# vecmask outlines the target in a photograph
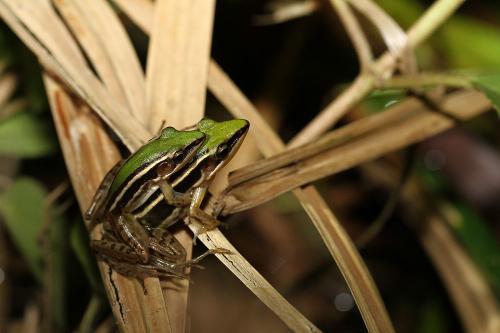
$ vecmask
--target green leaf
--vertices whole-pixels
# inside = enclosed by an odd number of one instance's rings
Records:
[[[21,158],[33,158],[47,155],[57,150],[57,142],[52,132],[50,124],[39,119],[35,116],[25,112],[17,113],[7,118],[0,121],[0,155]]]
[[[44,200],[46,196],[46,192],[42,186],[35,180],[30,178],[21,178],[14,181],[16,182],[0,195],[0,213],[3,217],[8,230],[14,242],[19,249],[29,265],[33,273],[40,282],[42,281],[42,254],[37,239],[39,232],[44,220]]]
[[[470,17],[456,15],[447,22],[444,25],[437,36],[436,42],[439,49],[443,51],[445,59],[447,59],[451,68],[481,68],[492,69],[500,67],[500,57],[497,56],[500,52],[500,30],[495,26]]]
[[[405,98],[405,91],[398,89],[388,89],[386,90],[377,90],[371,93],[362,103],[362,107],[365,112],[370,115],[376,113],[383,111],[388,108],[398,103]]]
[[[476,87],[485,93],[485,94],[492,103],[500,117],[500,74],[492,74],[490,75],[481,75],[473,77],[472,81]]]

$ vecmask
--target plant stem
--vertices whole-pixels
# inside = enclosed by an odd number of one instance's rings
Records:
[[[472,84],[468,78],[464,76],[446,73],[422,73],[415,75],[407,75],[390,78],[384,81],[382,85],[384,89],[388,89],[401,88],[406,89],[422,87],[428,87],[440,85],[459,88],[471,88]]]

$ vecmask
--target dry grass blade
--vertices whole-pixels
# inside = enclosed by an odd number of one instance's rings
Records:
[[[310,141],[329,129],[351,108],[358,103],[364,98],[374,89],[377,82],[373,76],[362,72],[346,90],[327,106],[305,127],[290,141],[289,146],[295,147]],[[407,34],[408,38],[408,47],[414,48],[430,36],[465,0],[439,0],[434,2],[431,6],[410,29]],[[394,70],[398,60],[390,53],[384,53],[374,65],[372,72],[382,77],[389,76]]]
[[[123,26],[120,22],[116,14],[106,0],[79,0],[78,5],[87,22],[90,22],[97,33],[103,47],[111,61],[114,71],[114,76],[118,79],[126,97],[128,103],[134,115],[140,120],[144,127],[149,117],[146,111],[145,86],[145,81],[143,72],[138,58],[130,40]]]
[[[146,76],[146,94],[148,110],[148,126],[151,131],[157,131],[160,125],[164,122],[177,128],[183,128],[196,123],[202,118],[205,110],[206,82],[210,52],[212,28],[215,6],[215,1],[197,1],[157,0],[154,5],[153,23],[148,54]],[[185,280],[173,284],[169,282],[164,292],[173,332],[186,332],[186,319],[188,300],[189,282]],[[186,249],[190,259],[192,246],[192,240],[185,230],[175,235]]]
[[[343,275],[352,292],[360,311],[369,332],[380,332],[389,333],[394,331],[393,327],[378,291],[364,263],[355,247],[324,201],[314,187],[309,187],[305,190],[297,189],[293,192],[299,200],[316,227]],[[208,85],[210,90],[235,117],[243,117],[249,120],[254,128],[255,137],[258,147],[265,156],[271,156],[284,150],[284,145],[276,134],[266,123],[255,108],[245,96],[218,66],[211,64]]]
[[[98,121],[86,106],[77,106],[68,94],[56,83],[46,76],[45,80],[49,99],[56,127],[70,175],[81,209],[85,210],[91,202],[96,188],[107,170],[121,157],[113,144],[109,139]],[[113,273],[107,265],[101,262],[100,266],[102,277],[110,298],[110,303],[118,326],[124,332],[145,332],[146,324],[142,317],[142,312],[134,284],[138,282]],[[92,237],[100,238],[100,231],[95,228]],[[98,159],[92,157],[102,156]]]
[[[273,7],[269,9],[271,9],[271,13],[267,14],[263,14],[255,17],[252,21],[257,25],[270,25],[274,24],[283,23],[295,19],[309,15],[311,15],[314,11],[318,9],[319,5],[315,0],[295,1],[296,2],[282,1],[278,1],[270,3],[268,7]]]
[[[150,129],[154,129],[165,120],[170,124],[181,128],[191,125],[203,116],[206,91],[206,80],[210,55],[211,35],[215,6],[215,0],[197,1],[189,0],[183,1],[165,0],[155,2],[155,14],[147,65],[147,83],[146,87],[148,106],[150,112],[149,123]],[[166,34],[170,38],[165,38]]]
[[[357,19],[345,1],[346,0],[331,0],[332,5],[336,10],[342,22],[346,29],[356,51],[362,72],[369,71],[371,67],[373,59],[373,55],[368,41]]]
[[[126,117],[121,116],[126,112],[127,107],[112,97],[99,80],[80,58],[84,56],[73,56],[74,48],[78,49],[74,40],[63,42],[71,34],[67,31],[61,32],[60,29],[66,29],[64,25],[51,7],[47,10],[45,1],[35,2],[29,2],[29,6],[19,6],[9,0],[1,0],[0,5],[0,14],[2,18],[37,56],[39,60],[48,71],[54,74],[78,94],[112,127],[129,147],[139,147],[150,135],[145,130],[132,116]],[[60,45],[53,40],[52,33],[56,36],[62,35]],[[55,24],[43,24],[43,22],[52,22]],[[37,12],[31,17],[30,12]],[[125,137],[124,133],[129,133]]]
[[[295,149],[295,154],[291,155],[287,152],[270,159],[268,163],[264,162],[262,164],[266,173],[245,182],[241,182],[245,177],[243,172],[235,179],[240,183],[226,191],[226,195],[231,195],[243,202],[239,203],[232,201],[224,208],[224,213],[232,213],[253,207],[300,186],[355,166],[367,161],[374,159],[394,150],[399,149],[434,135],[455,125],[451,119],[427,109],[416,100],[412,99],[394,106],[390,111],[371,117],[376,121],[363,120],[350,124],[339,130],[339,134],[335,136],[336,130],[326,138],[331,138],[328,145],[321,141],[318,144],[322,151],[316,151],[316,143],[309,144],[301,148]],[[442,103],[442,108],[460,119],[469,119],[489,109],[492,104],[479,92],[468,91],[452,94]],[[260,173],[257,167],[249,167],[252,176]],[[302,159],[301,154],[308,156]],[[233,184],[232,177],[229,185]],[[311,156],[310,152],[317,152]]]
[[[75,2],[57,0],[53,2],[56,5],[59,12],[64,18],[72,32],[77,38],[80,44],[94,65],[98,75],[102,78],[103,82],[114,98],[125,104],[125,95],[119,82],[113,72],[113,68],[111,64],[111,60],[106,53],[101,42],[97,37],[97,35],[90,25],[85,24],[89,21],[82,20],[80,12]]]
[[[121,49],[126,49],[130,55],[131,46],[129,41],[123,37],[123,32],[117,35],[122,38],[110,37],[109,35],[113,33],[108,27],[108,21],[112,22],[116,25],[117,18],[108,13],[106,19],[94,19],[99,16],[94,15],[95,2],[90,6],[78,1],[66,1],[56,0],[54,3],[91,61],[97,72],[112,96],[115,99],[126,105],[129,112],[136,111],[136,114],[140,114],[143,109],[143,105],[144,95],[137,96],[141,91],[141,81],[143,86],[144,77],[136,56],[133,56],[130,61],[123,61],[126,59],[118,59],[112,55],[117,45]],[[130,80],[135,83],[130,87],[124,83]],[[115,42],[111,44],[106,41],[112,38]],[[113,29],[120,31],[120,28]],[[107,24],[102,24],[104,20]]]
[[[407,36],[403,29],[395,22],[393,18],[389,15],[372,0],[358,0],[354,1],[349,2],[366,16],[377,28],[387,46],[389,51],[398,62],[403,73],[414,73],[417,71],[416,58],[409,45]]]

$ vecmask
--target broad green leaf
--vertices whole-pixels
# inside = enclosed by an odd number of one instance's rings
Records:
[[[30,267],[33,273],[41,283],[42,280],[42,256],[41,249],[37,241],[40,229],[44,220],[44,200],[46,196],[46,192],[42,186],[35,180],[30,178],[20,178],[14,182],[14,184],[0,194],[0,214],[2,215],[8,230],[13,240]]]
[[[500,116],[500,74],[492,74],[490,75],[481,75],[473,77],[472,80],[476,87],[485,93],[485,94],[490,100]]]
[[[21,112],[0,121],[0,155],[21,158],[33,158],[47,155],[57,150],[57,142],[51,128],[50,124],[44,121],[40,121],[39,117],[33,115],[25,112]]]

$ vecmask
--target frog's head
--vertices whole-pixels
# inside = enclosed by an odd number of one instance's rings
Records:
[[[215,121],[204,117],[197,125],[198,130],[206,135],[206,140],[200,147],[196,154],[197,161],[203,168],[205,180],[209,180],[223,167],[230,161],[239,148],[249,129],[249,121],[242,119],[236,119],[220,122]]]

